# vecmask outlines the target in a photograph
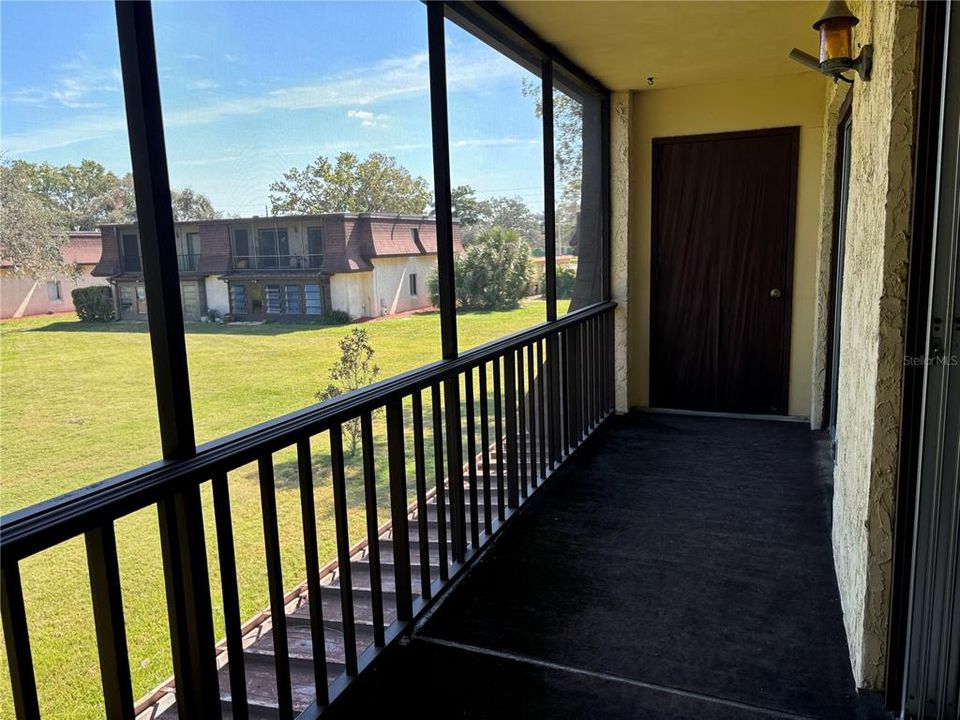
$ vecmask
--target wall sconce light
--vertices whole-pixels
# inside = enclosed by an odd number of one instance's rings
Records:
[[[852,29],[860,20],[852,13],[844,0],[829,0],[823,14],[812,26],[820,35],[820,55],[818,59],[796,48],[789,53],[790,58],[809,68],[833,77],[835,82],[841,80],[845,82],[852,83],[843,73],[850,70],[856,71],[864,82],[871,80],[873,45],[865,45],[856,59],[852,59]]]

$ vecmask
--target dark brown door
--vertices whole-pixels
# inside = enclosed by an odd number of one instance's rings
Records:
[[[729,412],[787,414],[793,244],[799,128],[782,129],[654,140],[653,155],[653,210],[651,366],[651,403],[657,407]]]

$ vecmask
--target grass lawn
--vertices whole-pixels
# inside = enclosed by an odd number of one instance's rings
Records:
[[[0,511],[6,513],[158,459],[160,452],[148,335],[145,323],[82,324],[64,315],[0,323]],[[330,367],[339,355],[337,343],[351,328],[272,324],[264,325],[188,326],[187,339],[196,434],[202,443],[311,404],[315,392],[328,384]],[[79,537],[24,561],[21,569],[43,717],[95,718],[104,716],[83,540]],[[116,522],[134,693],[137,698],[171,674],[164,590],[155,510],[148,508]],[[268,604],[258,483],[255,465],[231,472],[230,485],[243,617],[249,617]],[[365,323],[384,378],[439,359],[439,315],[426,313]],[[285,450],[274,455],[284,580],[288,589],[302,582],[304,566],[295,455]],[[462,313],[457,320],[461,347],[471,347],[541,322],[545,316],[544,302],[531,300],[514,312]],[[326,437],[313,440],[315,490],[322,561],[335,556]],[[219,578],[209,486],[204,486],[211,586],[218,632],[222,635]],[[362,488],[358,453],[347,469],[351,505],[350,532],[356,539],[363,531]],[[381,523],[387,519],[385,442],[381,417],[376,420],[378,481]],[[14,717],[5,652],[0,655],[0,718]],[[426,424],[429,428],[429,397],[425,395]],[[425,455],[433,457],[430,438]],[[411,463],[412,443],[407,443]]]

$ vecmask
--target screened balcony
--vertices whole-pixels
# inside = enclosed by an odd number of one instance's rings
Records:
[[[813,48],[819,3],[612,3],[156,4],[119,0],[98,33],[119,47],[120,80],[121,118],[77,126],[119,129],[129,147],[138,235],[124,236],[125,270],[135,249],[150,326],[46,324],[12,335],[18,364],[47,337],[86,354],[28,377],[4,433],[19,429],[3,471],[23,474],[0,522],[3,635],[10,682],[0,686],[0,717],[214,718],[521,717],[820,719],[949,718],[956,708],[949,627],[938,662],[907,661],[932,647],[956,599],[911,614],[912,486],[893,465],[917,467],[919,380],[905,371],[903,415],[895,379],[907,352],[924,353],[914,262],[908,302],[899,295],[908,266],[893,261],[907,233],[928,244],[934,202],[915,187],[916,214],[874,191],[879,177],[902,199],[898,128],[915,127],[909,158],[932,174],[940,85],[928,75],[942,57],[946,6],[925,10],[919,27],[907,2],[854,3],[863,42],[875,42],[875,79],[839,83],[790,64],[790,44]],[[197,270],[196,255],[177,254],[174,188],[189,189],[200,178],[211,181],[210,217],[289,217],[374,212],[431,217],[438,252],[414,258],[386,233],[372,263],[346,237],[324,238],[324,254],[288,255],[287,236],[256,257],[226,229],[205,235],[203,253],[235,271],[333,268],[321,318],[243,317],[233,284],[207,276],[195,291],[211,322],[185,328],[179,274]],[[32,415],[44,388],[66,375],[63,418]],[[949,521],[917,531],[934,548]],[[91,368],[108,367],[109,386],[91,385]],[[910,348],[875,343],[905,336]],[[845,253],[861,262],[845,272]]]

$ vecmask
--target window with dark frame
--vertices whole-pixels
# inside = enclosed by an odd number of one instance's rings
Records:
[[[139,236],[135,233],[123,233],[121,242],[122,248],[123,272],[142,272],[139,244]]]
[[[312,269],[320,269],[323,265],[325,248],[322,227],[318,226],[311,226],[307,228],[307,266]]]
[[[252,269],[252,259],[250,251],[249,236],[249,232],[248,228],[234,228],[232,232],[233,258],[233,267],[236,269]]]
[[[409,276],[409,287],[410,295],[415,297],[418,294],[417,289],[417,274],[412,272]]]
[[[48,300],[54,302],[62,302],[61,285],[60,281],[47,281],[47,290]]]

